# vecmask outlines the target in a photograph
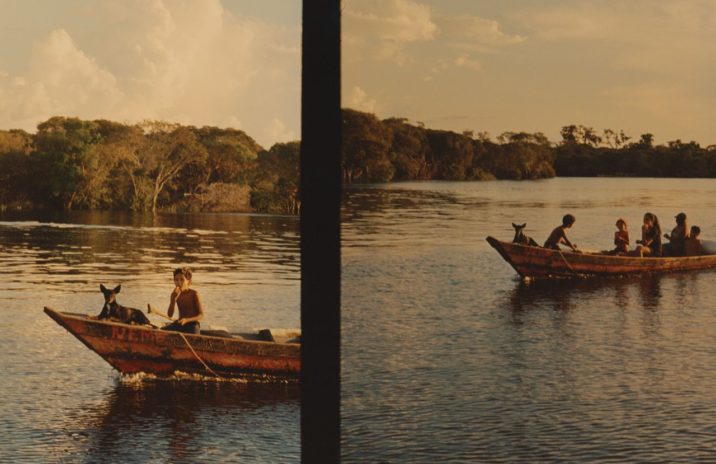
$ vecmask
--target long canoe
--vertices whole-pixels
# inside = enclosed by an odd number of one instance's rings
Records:
[[[143,372],[162,377],[167,377],[179,373],[222,378],[241,378],[253,380],[298,380],[300,373],[300,343],[284,341],[261,341],[259,334],[228,335],[224,336],[184,334],[178,332],[166,331],[144,325],[133,325],[105,320],[98,320],[84,314],[61,312],[45,306],[44,312],[112,366],[121,373],[127,374]]]
[[[489,236],[485,239],[516,271],[522,278],[561,278],[603,276],[612,276],[679,271],[698,270],[716,267],[716,255],[707,255],[683,257],[647,257],[617,256],[600,253],[572,252],[518,244],[498,240],[493,237]]]

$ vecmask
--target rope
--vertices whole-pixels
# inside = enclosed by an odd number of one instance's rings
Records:
[[[579,276],[579,274],[575,271],[574,270],[564,256],[561,249],[558,248],[557,251],[558,251],[560,256],[564,262],[569,271],[571,271],[575,276]]]
[[[191,345],[185,336],[182,332],[176,332],[180,335],[196,358],[198,360],[202,363],[205,368],[215,376],[219,378],[224,378],[218,374],[207,365],[196,352]]]

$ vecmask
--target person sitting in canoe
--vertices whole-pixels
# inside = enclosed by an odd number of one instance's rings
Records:
[[[563,244],[569,247],[576,252],[577,251],[577,245],[570,242],[566,235],[566,229],[571,228],[576,219],[572,214],[566,214],[562,220],[562,225],[557,227],[553,230],[544,244],[544,248],[547,248],[559,250],[559,245]]]
[[[684,256],[684,245],[685,241],[689,236],[689,230],[687,224],[687,217],[685,213],[681,212],[675,217],[677,225],[673,228],[671,234],[664,234],[664,238],[670,241],[662,247],[664,256]]]
[[[642,239],[635,242],[641,245],[636,248],[634,255],[642,257],[649,256],[656,257],[661,256],[662,252],[661,231],[658,219],[653,213],[648,212],[644,215],[642,229]]]
[[[200,322],[204,315],[203,307],[197,291],[188,287],[191,285],[192,273],[191,269],[187,267],[178,268],[173,272],[175,288],[171,294],[167,315],[171,318],[174,313],[175,306],[178,307],[179,315],[179,319],[162,328],[162,330],[169,330],[178,331],[186,333],[200,334]]]
[[[701,231],[699,226],[691,226],[689,237],[686,238],[684,242],[684,256],[698,256],[703,254],[703,248],[701,240],[699,237]]]
[[[628,229],[627,224],[625,220],[620,217],[616,222],[616,226],[618,230],[614,233],[614,240],[615,248],[611,253],[617,255],[622,255],[628,253],[629,245],[630,242]]]

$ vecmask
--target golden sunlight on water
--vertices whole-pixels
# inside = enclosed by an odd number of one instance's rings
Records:
[[[526,233],[542,243],[567,212],[578,219],[567,235],[583,249],[611,249],[616,218],[625,217],[635,238],[646,210],[658,215],[665,233],[673,227],[676,213],[686,211],[690,223],[701,226],[703,238],[716,239],[716,181],[701,179],[556,179],[546,181],[462,183],[447,182],[399,183],[383,186],[357,186],[346,191],[343,214],[342,375],[342,462],[703,462],[716,456],[716,436],[712,419],[716,413],[716,315],[715,270],[626,278],[608,278],[526,284],[484,239],[489,235],[508,241],[515,235],[510,223],[527,223]]]
[[[0,343],[3,399],[0,403],[0,462],[115,462],[121,456],[121,462],[234,462],[238,460],[296,462],[300,454],[299,391],[294,385],[121,378],[108,364],[44,314],[43,306],[96,315],[104,304],[98,285],[123,285],[117,301],[126,306],[144,309],[149,301],[164,310],[173,287],[172,269],[187,264],[194,270],[193,287],[200,292],[206,311],[205,323],[239,331],[257,327],[300,327],[299,295],[300,263],[297,218],[273,216],[217,215],[160,216],[155,219],[130,214],[80,213],[43,216],[0,215],[0,303],[4,313]]]

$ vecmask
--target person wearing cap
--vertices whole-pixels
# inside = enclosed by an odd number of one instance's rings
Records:
[[[677,225],[672,229],[671,234],[664,234],[664,238],[669,239],[669,243],[664,245],[664,255],[669,256],[684,256],[684,247],[685,241],[689,236],[689,229],[687,223],[687,217],[685,213],[681,212],[675,216],[676,222]]]

